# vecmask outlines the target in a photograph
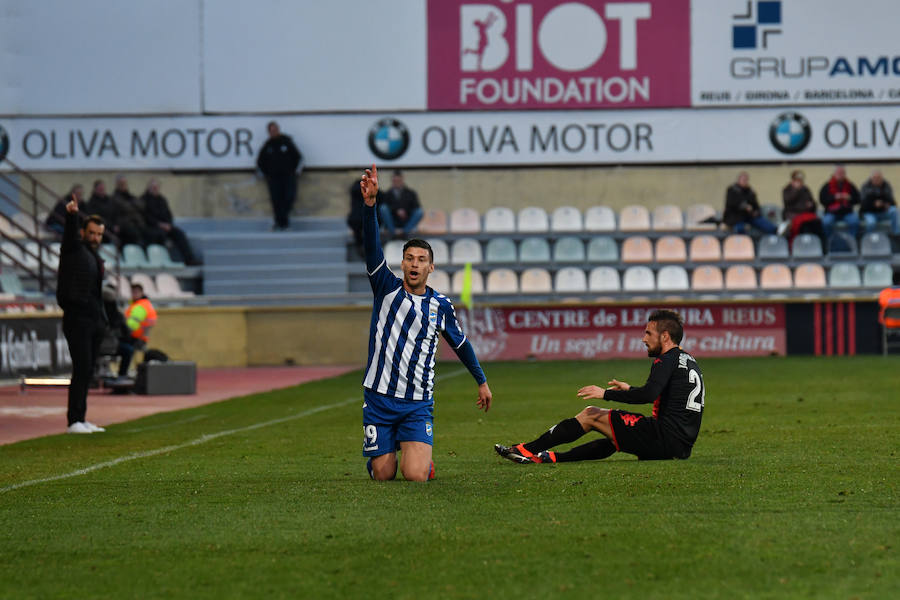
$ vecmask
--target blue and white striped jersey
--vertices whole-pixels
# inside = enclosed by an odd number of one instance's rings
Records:
[[[449,298],[427,287],[424,295],[419,296],[409,293],[403,286],[402,279],[393,274],[386,264],[377,234],[377,221],[374,210],[366,207],[364,221],[366,237],[367,271],[374,295],[374,305],[371,319],[367,366],[363,383],[364,387],[383,395],[410,400],[431,400],[434,386],[434,366],[439,332],[459,354],[464,345],[470,348],[457,320],[454,308]],[[459,355],[479,384],[486,380],[474,354],[470,350]]]

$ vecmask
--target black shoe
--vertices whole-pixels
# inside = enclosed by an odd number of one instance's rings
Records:
[[[525,449],[523,444],[519,444],[509,447],[499,444],[495,444],[494,449],[500,456],[509,460],[522,464],[529,464],[533,462],[532,458],[534,455],[526,449]]]

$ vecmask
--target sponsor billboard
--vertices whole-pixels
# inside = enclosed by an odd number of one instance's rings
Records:
[[[648,317],[656,307],[648,306],[557,305],[526,307],[486,307],[458,311],[458,317],[480,360],[536,360],[638,358],[647,356],[647,350],[641,340]],[[675,309],[683,316],[685,335],[680,347],[695,356],[761,356],[786,353],[785,306],[780,303],[735,305],[703,304],[680,306]],[[445,341],[441,356],[452,356]]]
[[[8,378],[30,375],[45,375],[62,373],[71,368],[71,359],[63,332],[61,318],[12,319],[0,319],[0,376]]]
[[[571,164],[625,164],[721,162],[768,162],[788,160],[893,160],[900,157],[900,109],[868,106],[699,110],[680,110],[436,112],[395,115],[286,115],[278,119],[282,131],[294,138],[309,168],[357,167],[375,162],[400,167]],[[0,142],[6,134],[9,159],[26,170],[124,169],[211,170],[254,170],[257,152],[266,139],[267,116],[170,118],[44,119],[0,119]]]
[[[607,0],[506,2],[501,1],[429,0],[427,6],[428,45],[427,110],[490,110],[565,109],[683,106],[690,105],[690,0],[605,1]]]
[[[895,42],[898,5],[894,0],[866,0],[863,7],[855,2],[809,0],[692,0],[692,60],[692,104],[699,107],[741,105],[749,106],[870,104],[897,104],[900,99],[900,57]]]

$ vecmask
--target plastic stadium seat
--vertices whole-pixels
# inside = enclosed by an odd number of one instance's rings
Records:
[[[649,267],[641,265],[642,266],[632,266],[627,268],[624,273],[622,283],[624,291],[654,291],[655,287],[655,277],[653,272]]]
[[[716,223],[704,223],[704,221],[710,218],[715,218],[717,215],[715,208],[707,204],[695,204],[687,207],[685,213],[686,229],[691,230],[716,230],[718,226]]]
[[[9,294],[17,296],[21,296],[25,294],[25,292],[23,284],[17,273],[13,271],[5,270],[7,271],[0,272],[0,289],[5,294]]]
[[[564,267],[555,273],[554,282],[554,288],[556,292],[563,293],[582,293],[587,291],[587,278],[585,273],[581,268],[573,267]]]
[[[483,258],[481,245],[479,241],[471,238],[461,238],[452,242],[450,250],[450,263],[457,265],[468,263],[478,264],[482,262]]]
[[[428,239],[427,241],[432,248],[433,260],[433,264],[438,265],[444,265],[448,264],[450,260],[450,256],[448,244],[444,240],[438,239]]]
[[[130,283],[126,275],[115,275],[107,271],[104,283],[104,287],[111,287],[115,289],[119,298],[130,300],[131,295]]]
[[[482,273],[475,269],[471,269],[471,283],[472,293],[477,294],[484,293],[484,279]],[[462,294],[465,272],[462,268],[453,274],[452,279],[452,292],[455,294]]]
[[[727,290],[757,290],[757,279],[755,269],[747,265],[732,265],[726,268],[724,279],[725,277],[724,285]]]
[[[193,291],[184,291],[173,274],[164,272],[157,274],[155,279],[157,291],[160,297],[191,297],[195,295]]]
[[[138,272],[133,274],[130,278],[132,285],[138,284],[142,286],[144,294],[150,298],[160,297],[154,279],[148,274]]]
[[[156,268],[173,268],[184,267],[184,263],[178,262],[172,260],[168,250],[165,246],[158,244],[148,244],[146,251],[149,266]]]
[[[586,259],[585,246],[581,239],[573,236],[566,236],[558,239],[553,246],[553,261],[559,263],[573,262],[584,263]]]
[[[541,263],[550,262],[551,258],[551,252],[549,242],[543,238],[526,238],[521,243],[519,249],[519,261],[522,263]]]
[[[776,289],[789,289],[793,287],[793,277],[791,271],[786,265],[779,263],[767,264],[761,271],[759,284],[761,289],[765,289],[769,290]]]
[[[484,257],[485,262],[490,263],[518,263],[518,255],[515,243],[512,239],[499,237],[489,240],[485,246]]]
[[[450,276],[444,271],[435,269],[428,277],[428,286],[440,293],[446,295],[452,292],[451,291]]]
[[[517,275],[512,269],[506,268],[493,269],[488,273],[485,287],[488,294],[513,294],[518,293],[519,289]]]
[[[865,265],[863,272],[862,285],[868,288],[876,288],[883,289],[892,285],[893,270],[890,263],[882,262],[873,262]]]
[[[626,263],[652,263],[654,258],[653,255],[653,245],[649,238],[642,236],[632,236],[624,240],[622,245],[621,260]]]
[[[446,212],[440,209],[429,209],[424,212],[424,216],[418,225],[418,231],[424,234],[445,234],[448,230],[448,218]]]
[[[483,231],[487,233],[514,233],[516,230],[516,220],[515,215],[511,209],[506,207],[494,207],[489,209],[485,212],[484,219]]]
[[[519,211],[517,219],[517,229],[520,232],[533,233],[547,232],[549,229],[549,218],[545,210],[539,207],[526,207]]]
[[[137,268],[148,268],[150,265],[147,259],[144,249],[140,246],[136,244],[125,244],[122,249],[122,257],[121,266],[124,268],[136,269]]]
[[[31,240],[25,240],[23,246],[24,246],[22,254],[23,262],[23,266],[28,269],[36,272],[40,265],[41,246],[37,241]]]
[[[452,211],[449,218],[449,229],[451,233],[481,233],[481,219],[479,213],[475,210],[471,208],[460,208]]]
[[[653,209],[652,216],[652,225],[654,230],[659,231],[680,231],[684,229],[684,221],[682,211],[680,207],[672,205],[660,205]]]
[[[712,235],[707,234],[704,234],[693,237],[690,241],[689,250],[690,260],[695,263],[700,262],[717,262],[721,260],[721,247],[718,239]]]
[[[619,273],[614,267],[608,266],[600,266],[592,269],[589,274],[588,279],[588,289],[592,292],[619,292],[621,289],[621,283]]]
[[[688,274],[684,267],[677,265],[666,265],[660,269],[657,275],[657,289],[660,291],[685,291],[690,289]]]
[[[24,259],[21,247],[16,242],[10,241],[3,241],[0,245],[0,255],[2,255],[2,264],[7,265],[21,264]]]
[[[650,214],[647,208],[641,205],[632,205],[624,207],[620,212],[619,225],[619,230],[625,232],[646,231],[650,231]]]
[[[102,244],[101,245],[98,250],[99,255],[108,265],[113,264],[116,262],[118,255],[118,251],[115,245],[110,243]]]
[[[687,252],[686,245],[683,239],[677,236],[671,235],[666,235],[661,237],[656,241],[655,252],[656,262],[670,263],[677,262],[682,263],[687,261]]]
[[[825,269],[821,264],[815,263],[805,263],[800,265],[795,269],[794,278],[794,284],[795,288],[804,289],[813,289],[824,288],[827,286]]]
[[[754,261],[756,257],[754,245],[752,238],[748,235],[742,234],[730,234],[722,241],[722,256],[724,261]]]
[[[801,233],[794,238],[792,246],[792,258],[821,258],[823,255],[821,242],[818,236],[808,233]]]
[[[861,240],[860,251],[861,256],[866,257],[882,257],[891,256],[892,250],[890,240],[884,233],[878,232],[871,232],[863,235]]]
[[[592,237],[587,246],[587,261],[593,263],[615,263],[619,262],[619,258],[618,245],[614,238],[605,236]]]
[[[61,247],[61,242],[50,242],[44,252],[44,262],[45,266],[55,269],[58,267],[59,258]]]
[[[550,224],[550,230],[554,232],[579,232],[583,230],[583,221],[581,212],[578,208],[570,206],[563,206],[555,209],[551,215]]]
[[[529,268],[522,272],[520,279],[520,289],[521,293],[550,293],[553,291],[552,278],[550,274],[546,269],[540,268]]]
[[[830,258],[848,258],[855,259],[858,255],[858,247],[856,239],[846,232],[834,232],[828,241],[828,254]]]
[[[773,234],[768,234],[760,237],[757,254],[758,258],[769,260],[787,260],[790,256],[790,251],[788,242],[786,238]]]
[[[389,267],[399,266],[402,262],[403,256],[403,247],[405,242],[401,240],[391,240],[386,243],[383,250],[386,261]]]
[[[614,232],[617,228],[617,220],[614,212],[610,207],[604,206],[592,206],[585,211],[584,218],[584,227],[586,231],[597,232]]]
[[[716,266],[704,265],[694,269],[692,276],[691,289],[699,291],[716,291],[721,290],[724,286],[724,279],[723,274],[720,268]]]
[[[829,287],[834,288],[857,288],[861,287],[862,283],[858,267],[854,264],[845,262],[839,263],[832,266],[829,271],[828,276]]]

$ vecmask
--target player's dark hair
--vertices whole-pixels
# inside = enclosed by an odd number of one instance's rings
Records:
[[[660,334],[664,331],[668,332],[672,340],[676,345],[680,343],[683,337],[683,320],[680,314],[674,311],[663,309],[659,309],[652,312],[648,319],[649,322],[656,322],[657,326],[657,330]]]
[[[422,239],[415,238],[417,239],[412,239],[406,242],[403,247],[403,253],[405,257],[406,250],[411,247],[422,248],[427,250],[429,255],[429,259],[432,264],[434,261],[433,256],[433,252],[432,248],[428,242]]]
[[[99,226],[105,226],[105,221],[101,216],[96,214],[92,214],[85,218],[82,224],[81,228],[86,229],[88,224],[92,223]]]

